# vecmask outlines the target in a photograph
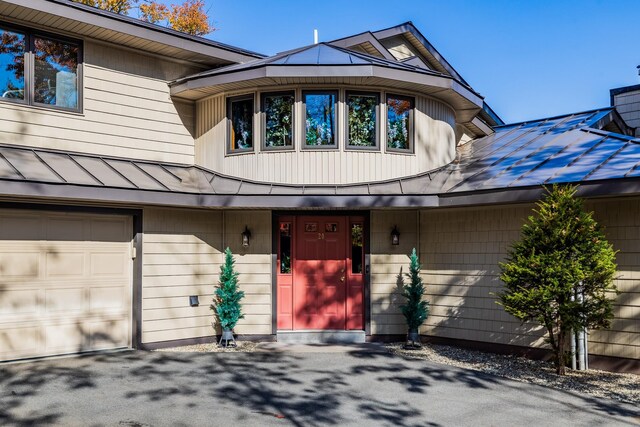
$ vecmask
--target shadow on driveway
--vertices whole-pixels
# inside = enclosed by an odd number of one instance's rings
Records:
[[[352,351],[312,353],[274,352],[239,353],[198,353],[132,352],[98,355],[16,364],[0,365],[0,424],[5,425],[175,425],[292,425],[296,426],[371,425],[409,426],[530,424],[611,425],[627,425],[637,423],[639,414],[633,406],[512,381],[473,371],[409,359],[364,347],[356,347]]]

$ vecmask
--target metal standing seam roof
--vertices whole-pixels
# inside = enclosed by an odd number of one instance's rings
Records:
[[[322,42],[317,44],[307,46],[279,53],[273,56],[218,68],[187,76],[176,80],[170,83],[171,86],[201,78],[250,70],[266,66],[313,66],[330,65],[347,66],[372,65],[453,79],[456,79],[443,73],[396,61],[389,60],[343,48]],[[459,82],[469,89],[473,91],[466,83]]]
[[[255,206],[266,207],[337,207],[364,208],[374,206],[438,206],[438,198],[479,194],[498,191],[507,195],[514,190],[539,189],[544,185],[556,183],[620,183],[618,187],[606,187],[613,192],[640,191],[640,186],[622,185],[621,181],[640,177],[640,139],[606,131],[593,127],[611,113],[612,108],[597,110],[498,127],[494,134],[472,141],[459,148],[456,160],[440,169],[413,176],[385,181],[342,185],[292,185],[251,181],[220,174],[198,166],[145,161],[8,145],[0,145],[0,195],[48,197],[207,207]]]

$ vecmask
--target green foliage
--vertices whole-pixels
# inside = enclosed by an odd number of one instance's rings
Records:
[[[402,296],[406,299],[406,303],[400,307],[405,318],[410,332],[417,331],[427,318],[429,310],[428,302],[422,299],[425,292],[425,286],[419,274],[421,266],[414,247],[410,256],[410,264],[409,271],[406,275],[409,280],[409,284],[404,284]]]
[[[265,114],[266,118],[265,139],[265,145],[268,147],[283,147],[292,145],[292,129],[293,125],[292,120],[292,111],[295,98],[291,95],[278,95],[276,96],[268,96],[265,100]]]
[[[219,324],[223,330],[232,330],[240,319],[244,318],[244,314],[242,314],[240,302],[244,296],[244,292],[238,289],[238,279],[239,273],[235,271],[235,262],[231,250],[227,247],[225,251],[225,262],[220,268],[219,282],[215,290],[214,304],[211,305],[211,309],[214,310],[216,316]]]
[[[350,95],[347,101],[349,110],[348,118],[349,142],[349,146],[375,146],[376,108],[378,102],[376,96],[356,95]]]
[[[521,240],[513,244],[508,254],[506,262],[500,264],[501,278],[506,288],[498,294],[500,303],[508,313],[523,321],[535,321],[547,328],[548,340],[555,354],[557,374],[564,374],[563,353],[566,341],[571,330],[608,328],[613,314],[611,297],[617,293],[613,280],[616,271],[615,252],[590,212],[585,212],[582,200],[575,196],[577,186],[553,186],[544,199],[537,204],[536,215],[528,218],[521,231]],[[580,303],[576,297],[577,293],[584,294],[584,301]]]

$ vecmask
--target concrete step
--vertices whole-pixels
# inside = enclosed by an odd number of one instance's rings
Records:
[[[365,343],[365,331],[327,330],[305,330],[303,331],[277,331],[277,342],[288,343],[344,343]]]

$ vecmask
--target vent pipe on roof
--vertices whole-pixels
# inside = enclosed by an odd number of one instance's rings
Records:
[[[316,29],[314,29],[314,44],[318,44],[318,30]]]

